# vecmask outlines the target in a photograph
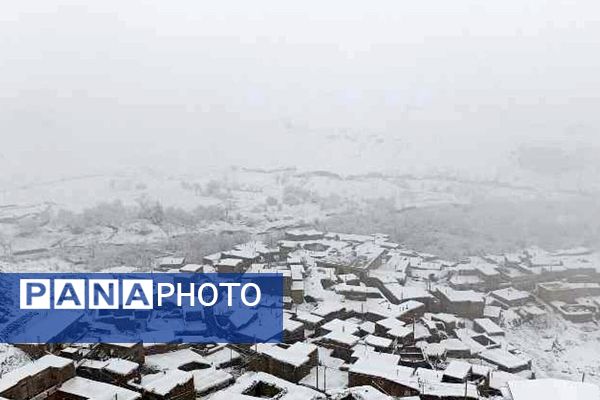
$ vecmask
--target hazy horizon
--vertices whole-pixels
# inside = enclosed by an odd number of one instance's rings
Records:
[[[0,128],[3,133],[0,164],[5,179],[30,179],[150,166],[181,172],[232,165],[264,167],[292,166],[340,171],[451,171],[496,176],[511,172],[515,152],[521,145],[557,147],[578,154],[583,148],[592,160],[598,153],[599,100],[600,24],[594,17],[600,9],[596,2],[550,1],[510,1],[491,4],[469,1],[383,2],[376,8],[368,2],[348,1],[286,3],[277,1],[231,2],[73,2],[59,1],[5,2],[0,6]]]

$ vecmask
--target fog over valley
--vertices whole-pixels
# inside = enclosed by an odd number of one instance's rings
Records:
[[[588,17],[598,11],[595,2],[526,2],[512,1],[484,5],[470,0],[451,5],[439,0],[414,3],[383,2],[376,8],[359,1],[305,2],[292,5],[269,0],[249,3],[215,4],[191,1],[174,4],[147,1],[90,3],[45,1],[3,4],[1,13],[0,120],[3,139],[0,162],[4,184],[14,183],[13,176],[27,181],[151,166],[166,173],[197,173],[208,167],[224,168],[233,165],[264,168],[291,167],[340,173],[390,172],[426,174],[439,173],[470,178],[512,180],[521,167],[545,174],[560,174],[555,165],[565,165],[587,174],[598,172],[598,82],[600,25]],[[528,159],[521,163],[524,146]],[[573,167],[572,160],[586,160]]]

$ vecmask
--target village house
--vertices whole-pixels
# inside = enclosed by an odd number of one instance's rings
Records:
[[[377,387],[389,395],[404,398],[410,396],[415,396],[420,399],[435,400],[473,400],[478,399],[477,387],[471,383],[461,384],[439,382],[436,377],[432,380],[424,379],[417,374],[414,368],[397,365],[397,356],[383,353],[372,353],[359,359],[349,368],[349,387],[368,385]]]
[[[361,283],[360,278],[354,274],[350,273],[348,274],[341,274],[337,276],[339,282],[343,283],[348,285],[357,286]]]
[[[368,385],[374,386],[382,389],[387,394],[400,397],[407,396],[415,396],[419,394],[420,387],[417,379],[413,379],[414,369],[398,365],[400,358],[398,355],[370,352],[362,352],[357,360],[349,367],[349,387]]]
[[[77,311],[66,310],[54,316],[50,324],[43,314],[33,314],[24,320],[20,317],[6,324],[5,329],[11,336],[11,342],[18,343],[16,346],[33,357],[40,357],[46,354],[59,350],[61,342],[69,343],[74,341],[84,332],[85,326],[82,313]],[[27,340],[21,339],[31,330],[38,332],[36,343],[31,343]]]
[[[478,318],[483,316],[483,311],[485,304],[484,298],[481,293],[473,291],[459,291],[449,288],[438,288],[434,295],[439,299],[442,308],[445,312],[468,318]]]
[[[230,258],[242,260],[243,268],[248,268],[252,263],[256,263],[260,262],[260,255],[255,249],[246,247],[240,247],[236,246],[232,249],[221,253],[221,259]]]
[[[236,245],[230,250],[222,252],[222,258],[233,258],[242,260],[242,268],[245,270],[253,263],[259,262],[265,259],[261,256],[261,252],[266,255],[270,259],[266,261],[271,261],[271,252],[262,242],[249,242],[237,245]]]
[[[304,323],[292,319],[293,316],[285,312],[283,319],[283,343],[293,343],[305,340],[305,328]]]
[[[247,372],[236,380],[236,382],[231,386],[212,395],[210,400],[231,400],[235,399],[244,400],[249,400],[257,398],[275,398],[278,400],[293,400],[302,399],[311,400],[326,399],[325,395],[315,390],[295,384],[264,372]]]
[[[506,372],[513,373],[519,372],[531,369],[531,360],[523,357],[515,355],[503,349],[496,348],[482,351],[479,355],[480,358],[496,366],[501,370]]]
[[[347,299],[351,300],[364,301],[368,298],[381,298],[382,296],[381,292],[377,288],[365,286],[364,284],[360,285],[352,285],[344,283],[334,285],[333,290],[337,293],[344,296]]]
[[[146,356],[145,367],[153,371],[162,371],[172,369],[179,369],[185,371],[189,371],[199,369],[209,368],[211,364],[206,358],[195,351],[188,348],[183,349],[173,350],[165,353]]]
[[[553,308],[560,313],[563,318],[572,322],[578,323],[582,323],[589,322],[593,320],[597,310],[596,306],[589,304],[571,303],[571,304],[560,301],[552,301],[550,303]]]
[[[415,370],[414,375],[422,380],[430,382],[442,382],[443,376],[443,371],[424,368],[419,367]]]
[[[517,314],[525,321],[541,321],[546,320],[547,315],[548,315],[547,311],[539,307],[540,306],[529,304],[531,305],[524,306],[517,309]]]
[[[423,382],[420,397],[421,400],[473,400],[480,399],[476,385],[472,383],[462,384],[430,382]]]
[[[360,338],[350,333],[335,330],[337,331],[331,331],[320,339],[319,338],[318,344],[322,346],[333,350],[332,355],[343,360],[350,361],[353,351],[353,347],[359,342]]]
[[[442,324],[442,329],[447,333],[451,333],[457,328],[459,323],[459,319],[455,315],[447,313],[436,313],[434,314],[425,314],[425,317],[430,319],[436,323],[436,325]]]
[[[293,319],[303,323],[306,329],[314,331],[324,323],[324,318],[314,314],[299,310],[294,314]]]
[[[140,364],[144,364],[145,352],[142,342],[135,343],[99,343],[96,348],[96,353],[107,357],[125,359]]]
[[[595,282],[589,283],[575,283],[559,281],[540,283],[537,286],[537,292],[539,297],[547,301],[553,301],[558,300],[566,302],[575,302],[576,299],[580,297],[595,296],[600,296],[600,284]]]
[[[344,248],[346,249],[341,249],[330,252],[325,256],[315,259],[316,265],[321,268],[331,269],[337,274],[354,273],[350,270],[350,266],[357,260],[357,256],[355,252],[350,248]]]
[[[391,329],[403,327],[407,324],[406,323],[396,318],[392,317],[389,317],[375,322],[375,333],[382,336],[388,333]]]
[[[252,348],[256,354],[251,358],[249,366],[251,370],[265,372],[291,382],[297,383],[310,372],[310,369],[317,364],[317,348],[314,344],[298,342],[286,348],[271,344],[257,344]]]
[[[285,239],[291,241],[299,241],[316,240],[323,239],[325,235],[323,232],[312,229],[296,229],[294,230],[289,230],[285,232]]]
[[[504,308],[516,307],[525,305],[532,298],[529,292],[523,291],[510,287],[498,290],[497,290],[490,293],[490,295],[494,300],[496,302]]]
[[[219,345],[212,349],[207,350],[204,355],[205,359],[213,365],[217,369],[221,368],[225,368],[232,367],[238,364],[242,361],[242,357],[237,351],[230,347],[224,347],[223,345]]]
[[[218,273],[240,273],[244,272],[244,261],[239,258],[221,258],[217,263],[215,267]]]
[[[490,337],[485,334],[475,332],[472,330],[465,328],[461,328],[454,331],[458,339],[471,349],[471,353],[476,354],[487,349],[491,349],[500,348],[501,344],[496,340]]]
[[[205,396],[216,391],[224,389],[235,381],[234,376],[228,372],[223,370],[213,368],[204,369],[192,371],[191,372],[194,377],[194,388],[197,396]]]
[[[280,257],[285,257],[291,253],[301,248],[301,242],[286,240],[279,240],[277,243]]]
[[[405,345],[412,344],[415,342],[414,338],[415,334],[414,325],[409,326],[398,326],[391,329],[386,332],[383,336],[392,339],[396,343],[401,345]]]
[[[467,358],[471,356],[471,352],[470,347],[460,340],[456,338],[449,338],[441,341],[440,340],[440,344],[443,345],[446,350],[447,357],[452,358]]]
[[[200,273],[205,272],[204,269],[204,265],[198,264],[186,264],[180,268],[178,272],[184,273],[188,273],[192,274],[193,273]]]
[[[346,316],[346,309],[344,305],[340,303],[330,302],[320,302],[318,306],[310,313],[323,319],[323,323],[330,321],[334,319],[340,319]]]
[[[97,399],[101,396],[108,399],[131,400],[137,400],[142,398],[141,394],[135,391],[126,388],[77,376],[63,383],[49,398],[49,400],[92,400]]]
[[[443,377],[442,381],[452,383],[462,383],[466,382],[470,379],[472,372],[472,365],[466,362],[454,360],[452,360],[447,366],[443,373]]]
[[[123,385],[127,382],[139,376],[139,364],[134,362],[117,358],[111,358],[104,361],[90,359],[86,359],[77,366],[77,375],[82,377],[91,379],[96,381],[100,381],[116,385]]]
[[[529,270],[524,268],[518,267],[513,267],[506,266],[502,267],[499,267],[498,270],[500,272],[502,280],[505,282],[510,282],[511,286],[521,290],[532,290],[535,288],[535,284],[539,277],[534,274]]]
[[[129,381],[129,386],[138,390],[142,393],[143,399],[152,400],[169,400],[173,399],[184,400],[196,400],[196,395],[193,375],[189,372],[178,370],[167,370],[157,373],[144,375],[138,380]]]
[[[295,263],[291,264],[288,264],[291,272],[291,277],[293,281],[303,281],[305,276],[305,270],[303,265],[299,263]]]
[[[217,264],[221,257],[221,252],[217,252],[217,253],[210,254],[203,257],[202,262],[205,264],[209,265],[214,266]]]
[[[364,343],[372,347],[376,350],[380,352],[386,352],[392,350],[393,340],[388,338],[383,337],[370,334],[363,338]]]
[[[502,310],[501,306],[489,305],[489,303],[485,305],[484,310],[483,317],[491,320],[496,323],[499,323],[500,320],[502,315]]]
[[[318,333],[321,337],[322,336],[334,331],[338,331],[347,333],[352,334],[357,334],[359,331],[359,324],[351,319],[349,320],[334,319],[324,324],[319,328]]]
[[[397,350],[398,354],[400,357],[400,365],[412,368],[420,368],[418,367],[426,368],[430,367],[430,361],[426,359],[425,353],[423,348],[426,346],[424,343],[416,343],[407,345],[400,346]]]
[[[407,301],[400,303],[398,308],[399,310],[399,315],[397,315],[397,318],[406,323],[413,322],[423,317],[427,308],[425,304],[419,301],[413,300],[407,300]]]
[[[456,290],[468,290],[481,289],[483,286],[483,280],[475,273],[467,275],[468,274],[458,274],[454,273],[450,278],[448,282],[450,287]],[[475,271],[473,268],[473,272]]]
[[[304,282],[301,280],[293,280],[290,289],[290,296],[295,304],[300,304],[304,302],[304,291],[305,293],[304,287],[305,289]]]
[[[358,276],[363,277],[367,276],[366,271],[380,267],[382,265],[384,258],[388,250],[372,242],[365,242],[355,247],[354,252],[356,255],[356,260],[351,266],[349,272],[352,272]]]
[[[77,361],[83,358],[90,350],[86,348],[82,347],[67,346],[69,347],[65,347],[60,350],[58,355],[61,357],[72,359],[72,360]]]
[[[234,380],[233,376],[229,373],[220,369],[233,366],[239,364],[240,360],[240,355],[234,349],[218,346],[213,349],[206,350],[210,352],[202,356],[192,349],[181,349],[162,354],[147,356],[145,365],[149,370],[157,372],[162,372],[170,370],[177,370],[192,373],[194,389],[197,395],[204,395],[225,387]]]
[[[430,310],[434,300],[434,296],[426,289],[418,286],[404,286],[397,283],[387,283],[378,287],[387,299],[393,304],[400,304],[410,300],[417,301],[424,304],[426,310]]]
[[[473,320],[473,331],[480,333],[484,333],[489,336],[504,336],[505,334],[504,330],[491,320],[486,318],[478,318]]]
[[[482,288],[488,291],[498,288],[502,281],[502,277],[496,265],[486,262],[482,259],[477,258],[473,259],[471,264],[475,270],[477,275],[481,278],[483,284]]]
[[[185,265],[185,258],[183,257],[164,257],[160,259],[159,259],[157,263],[157,269],[164,271],[175,269],[179,270],[179,269]]]
[[[75,376],[76,372],[73,360],[52,355],[46,355],[39,359],[5,374],[0,377],[0,397],[13,400],[29,399],[35,396],[67,381]]]

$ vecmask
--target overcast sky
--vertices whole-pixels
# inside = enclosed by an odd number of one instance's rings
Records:
[[[134,165],[170,165],[182,170],[210,165],[313,165],[317,168],[350,165],[358,161],[374,168],[410,162],[444,166],[456,159],[475,169],[486,163],[501,163],[509,150],[520,143],[598,144],[600,117],[600,3],[596,0],[561,1],[507,0],[492,2],[458,0],[422,1],[277,0],[229,1],[92,1],[0,1],[0,168],[29,175],[81,172]],[[390,154],[378,161],[376,149],[366,153],[351,147],[368,143],[373,134],[399,145],[398,158]],[[359,145],[332,140],[333,135],[362,137]]]

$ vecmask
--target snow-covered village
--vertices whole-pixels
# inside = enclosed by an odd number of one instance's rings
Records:
[[[0,0],[0,400],[600,400],[600,1],[561,0],[428,0],[408,1],[386,0],[227,0]]]
[[[600,337],[596,323],[600,310],[600,290],[597,255],[584,247],[549,253],[536,247],[513,253],[480,255],[452,261],[404,247],[384,234],[361,234],[326,232],[308,228],[286,230],[283,237],[271,245],[258,241],[243,242],[227,250],[207,255],[195,264],[176,254],[154,259],[150,270],[155,273],[279,273],[284,279],[283,343],[241,344],[188,344],[179,342],[153,343],[150,335],[136,343],[117,343],[45,345],[41,344],[3,345],[3,373],[0,377],[0,399],[258,399],[412,399],[431,400],[486,399],[504,400],[565,399],[596,399],[599,390],[600,366],[594,349]],[[103,272],[134,272],[136,267],[118,266]],[[77,329],[78,319],[64,323],[63,330]],[[48,336],[61,335],[61,331],[48,332]]]

